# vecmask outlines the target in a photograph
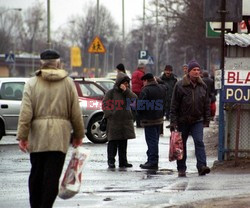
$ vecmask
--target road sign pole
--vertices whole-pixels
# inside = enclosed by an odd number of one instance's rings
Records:
[[[219,108],[219,143],[218,156],[218,160],[220,161],[224,160],[224,105],[222,95],[223,97],[224,87],[224,69],[225,61],[224,63],[225,57],[225,47],[224,49],[225,43],[225,26],[226,8],[226,0],[222,0],[221,5],[221,10],[219,11],[221,15],[221,66],[220,64],[221,72],[221,87],[220,91]]]

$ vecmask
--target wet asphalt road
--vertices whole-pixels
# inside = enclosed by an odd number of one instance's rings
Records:
[[[140,169],[138,166],[146,161],[146,146],[143,129],[136,129],[137,138],[128,142],[128,161],[133,164],[133,168],[125,169],[118,168],[111,170],[107,169],[106,156],[106,144],[92,144],[85,138],[84,147],[91,150],[91,156],[83,171],[83,182],[80,193],[71,199],[65,200],[57,198],[54,207],[57,208],[73,208],[116,207],[169,207],[172,205],[187,204],[193,201],[225,196],[232,197],[241,194],[250,194],[249,186],[250,184],[250,174],[232,175],[234,174],[210,174],[204,177],[198,177],[195,166],[194,151],[192,139],[189,139],[188,148],[188,156],[187,165],[188,167],[187,178],[178,178],[177,175],[175,162],[168,162],[169,132],[165,129],[164,136],[160,138],[160,158],[158,171],[148,171]],[[28,186],[27,186],[30,167],[29,159],[29,155],[19,151],[17,143],[14,137],[4,137],[0,143],[0,208],[25,208],[29,207],[28,198]],[[71,155],[72,148],[70,148],[66,159],[65,168]],[[208,165],[211,166],[216,158],[208,158]]]

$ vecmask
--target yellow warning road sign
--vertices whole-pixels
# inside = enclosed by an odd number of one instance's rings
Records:
[[[88,50],[89,53],[105,53],[106,51],[106,50],[99,37],[97,36],[96,36],[93,41],[92,41]]]

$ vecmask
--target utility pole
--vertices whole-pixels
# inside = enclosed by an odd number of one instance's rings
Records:
[[[124,0],[122,0],[122,32],[123,46],[122,57],[122,61],[125,65],[125,21],[124,6]]]
[[[50,0],[47,0],[47,46],[50,50],[51,47],[51,43],[50,32]]]
[[[156,76],[158,76],[159,70],[159,36],[158,38],[159,34],[159,25],[158,14],[159,2],[160,1],[156,0],[156,59],[155,63],[156,69]]]
[[[224,49],[225,43],[225,28],[226,10],[226,0],[222,0],[221,3],[221,8],[219,12],[220,12],[221,16],[221,61],[220,65],[221,73],[221,85],[219,101],[219,149],[218,160],[221,161],[223,160],[224,156],[224,105],[222,97],[223,96],[224,86],[224,69],[225,61],[224,63],[225,51],[225,47]]]
[[[100,33],[99,28],[99,0],[97,0],[96,13],[96,34],[97,36],[101,35],[98,33]],[[97,52],[95,55],[95,76],[99,75],[98,74],[99,64],[99,55]]]
[[[143,0],[143,27],[142,42],[142,50],[146,49],[145,48],[145,0]]]

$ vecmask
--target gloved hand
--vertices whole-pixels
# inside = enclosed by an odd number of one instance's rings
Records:
[[[177,124],[173,123],[171,124],[170,125],[170,132],[177,130]]]
[[[203,127],[209,127],[209,121],[205,121],[203,124]]]

